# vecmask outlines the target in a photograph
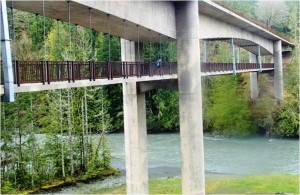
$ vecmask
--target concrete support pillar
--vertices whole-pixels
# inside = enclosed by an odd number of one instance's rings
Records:
[[[199,28],[199,24],[198,1],[184,1],[180,2],[176,2],[177,51],[178,73],[179,106],[180,116],[180,130],[181,146],[182,168],[182,194],[205,194],[204,165],[203,131],[202,116],[202,101],[201,82],[200,59]]]
[[[275,98],[279,100],[283,100],[283,78],[282,61],[282,45],[281,40],[277,40],[279,41],[274,41],[274,47],[273,45],[274,51],[273,50],[274,58],[274,92]]]
[[[251,99],[257,99],[259,94],[258,77],[258,72],[252,72],[248,73],[250,74],[250,95]],[[249,53],[249,59],[250,63],[257,63],[257,56],[251,53]]]
[[[143,93],[137,94],[137,82],[129,82],[127,83],[123,83],[123,98],[124,120],[125,148],[126,172],[126,182],[127,194],[148,194],[148,169],[147,146],[147,136],[146,119],[146,115],[145,94]],[[126,41],[128,40],[121,39],[121,55],[122,61],[135,61],[135,47],[134,42]]]
[[[135,53],[135,42],[130,41],[123,39],[121,39],[121,57],[122,61],[133,62],[134,62],[136,58]]]
[[[137,94],[137,82],[129,82],[127,83],[123,83],[123,98],[124,120],[125,147],[126,173],[126,182],[127,194],[148,194],[148,169],[147,146],[146,114],[145,93]]]
[[[135,43],[135,61],[138,62],[143,62],[144,60],[143,54],[144,56],[143,47],[143,43]]]

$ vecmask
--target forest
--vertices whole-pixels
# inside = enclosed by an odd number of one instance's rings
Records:
[[[12,103],[1,103],[1,193],[16,193],[26,190],[33,190],[48,185],[56,181],[73,181],[75,177],[83,180],[92,178],[109,173],[117,173],[110,165],[111,158],[110,151],[106,143],[106,134],[111,133],[118,133],[123,131],[122,85],[108,85],[47,91],[32,93],[20,93],[16,95],[16,101]],[[258,99],[250,100],[249,83],[249,77],[248,73],[226,76],[202,77],[203,103],[203,119],[204,131],[213,135],[245,137],[258,134],[275,137],[286,138],[299,138],[299,47],[296,46],[284,62],[284,100],[280,101],[273,98],[272,75],[262,74],[259,78],[260,93]],[[67,23],[37,15],[8,8],[8,13],[12,42],[13,60],[51,60],[56,61],[65,60],[90,61],[120,61],[120,38],[111,36],[91,29]],[[298,1],[279,1],[275,3],[254,0],[252,1],[217,1],[222,5],[242,14],[246,17],[260,22],[269,29],[273,29],[281,35],[287,37],[296,45],[299,37]],[[178,95],[176,91],[159,89],[146,92],[147,126],[149,133],[156,133],[179,132]],[[144,43],[144,60],[158,59],[161,54],[163,61],[176,62],[176,41],[170,41],[161,43]],[[231,60],[229,45],[223,42],[207,42],[207,58],[212,61],[226,62]],[[239,57],[241,61],[248,61],[248,52],[242,49]],[[265,56],[264,61],[270,60],[270,56]]]

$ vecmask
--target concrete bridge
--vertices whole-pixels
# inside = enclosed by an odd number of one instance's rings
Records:
[[[251,98],[258,98],[258,87],[257,76],[259,72],[268,71],[274,71],[274,93],[276,99],[283,100],[282,56],[282,52],[292,45],[289,41],[266,29],[260,25],[241,16],[211,1],[188,1],[184,2],[162,1],[89,1],[74,0],[69,2],[65,1],[13,1],[14,8],[32,13],[43,14],[48,17],[88,27],[92,24],[93,29],[113,35],[121,38],[121,56],[122,62],[62,62],[24,62],[12,63],[8,33],[6,9],[6,0],[1,0],[2,38],[2,50],[4,73],[4,85],[0,89],[8,101],[13,101],[15,93],[86,86],[122,83],[123,87],[123,98],[126,162],[126,182],[128,194],[148,194],[148,173],[145,92],[154,88],[170,88],[179,90],[180,130],[181,138],[182,172],[182,194],[205,194],[202,107],[201,76],[228,74],[235,74],[241,72],[250,72]],[[142,44],[150,41],[155,42],[161,41],[175,40],[177,44],[177,63],[164,63],[159,70],[155,70],[153,64],[144,62]],[[200,49],[205,53],[206,47],[200,48],[200,40],[204,41],[219,40],[227,42],[231,45],[232,63],[228,64],[220,63],[210,63],[205,60],[201,63]],[[238,64],[236,60],[235,45],[250,52],[249,63]],[[273,63],[262,63],[261,55],[273,55]],[[51,70],[59,70],[54,77]],[[7,0],[7,5],[11,7],[13,2]],[[97,67],[102,67],[103,72],[99,73]],[[90,23],[89,13],[93,17]],[[31,72],[27,75],[29,68]]]

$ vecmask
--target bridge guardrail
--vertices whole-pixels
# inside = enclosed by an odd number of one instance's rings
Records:
[[[78,80],[87,80],[94,81],[97,79],[107,79],[111,80],[115,78],[142,77],[143,76],[159,76],[177,74],[177,62],[162,62],[158,64],[155,62],[128,62],[114,61],[110,62],[88,61],[13,61],[14,73],[14,82],[19,86],[24,83],[47,83],[63,81],[74,82]],[[212,72],[233,71],[232,63],[201,63],[201,71],[205,73]],[[259,69],[259,63],[236,63],[237,70],[244,70]],[[262,69],[270,69],[274,68],[274,63],[262,63]],[[4,84],[3,71],[1,71],[2,76],[1,83]]]

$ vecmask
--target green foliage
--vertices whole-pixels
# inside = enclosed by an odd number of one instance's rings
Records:
[[[147,99],[147,125],[149,130],[153,132],[162,132],[168,130],[174,130],[178,129],[179,125],[179,112],[178,97],[178,93],[174,91],[168,90],[159,90],[155,91],[151,91]]]
[[[274,130],[275,135],[282,137],[299,137],[299,81],[298,77],[299,69],[299,57],[297,57],[299,54],[299,48],[297,48],[292,55],[292,59],[293,59],[292,63],[287,66],[287,70],[284,72],[285,84],[285,99],[281,103],[281,107],[276,113],[276,122]]]
[[[249,111],[247,105],[247,99],[243,93],[243,89],[241,86],[242,78],[238,76],[219,76],[213,78],[211,82],[212,90],[212,96],[210,100],[212,106],[207,110],[208,114],[212,121],[213,132],[219,133],[230,136],[245,136],[253,133],[253,128]]]
[[[116,127],[112,122],[113,118],[108,108],[114,103],[109,96],[109,88],[97,87],[59,90],[35,93],[22,93],[17,95],[16,102],[1,104],[1,127],[1,142],[2,162],[1,167],[5,167],[2,171],[3,180],[1,180],[1,193],[12,193],[18,190],[33,189],[38,188],[55,180],[80,175],[88,170],[92,172],[99,170],[105,171],[110,168],[110,151],[107,145],[105,134]],[[90,60],[95,57],[91,47],[92,40],[90,30],[77,26],[71,25],[72,42],[69,41],[69,25],[46,18],[46,59],[55,61],[64,60]],[[36,28],[42,26],[43,22],[40,17],[18,11],[15,11],[15,31],[16,35],[15,58],[22,60],[39,60],[44,59],[44,53],[43,28]],[[99,140],[92,140],[92,133],[101,133],[103,137]],[[118,49],[119,43],[117,38],[112,38],[113,49]],[[101,39],[101,34],[93,32],[94,38]],[[42,139],[38,133],[43,133],[48,135]],[[112,56],[116,61],[118,53]],[[96,47],[96,43],[92,44]]]
[[[236,2],[237,1],[231,1],[225,0],[227,1],[221,0],[223,1],[217,1],[224,6],[236,11],[236,12],[240,13],[245,16],[252,18],[255,18],[256,16],[257,0],[248,0]]]
[[[177,128],[179,127],[179,116],[178,109],[179,111],[178,98],[178,94],[174,91],[162,90],[158,90],[157,94],[153,96],[154,102],[157,106],[158,110],[158,114],[157,116],[158,120],[162,125],[162,127],[166,129]]]

